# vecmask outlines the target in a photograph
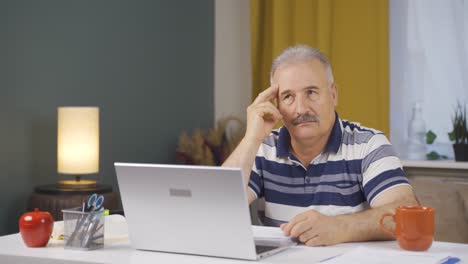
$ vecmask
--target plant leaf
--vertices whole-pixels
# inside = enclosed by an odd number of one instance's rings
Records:
[[[451,141],[455,141],[455,144],[465,144],[468,140],[468,131],[466,107],[466,104],[459,101],[458,101],[456,106],[454,110],[454,115],[452,116],[452,120],[453,130],[449,135],[449,137]]]
[[[426,143],[429,144],[433,144],[435,140],[437,137],[437,135],[431,130],[429,130],[426,134]]]
[[[433,151],[429,152],[431,153],[426,154],[426,158],[429,160],[439,160],[441,158],[439,154],[437,152]]]
[[[453,131],[451,132],[449,132],[448,135],[450,141],[455,141],[455,132]]]

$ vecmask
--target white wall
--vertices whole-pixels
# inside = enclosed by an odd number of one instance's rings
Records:
[[[215,73],[214,90],[214,98],[215,122],[220,118],[230,115],[246,120],[246,114],[245,109],[250,104],[251,98],[251,70],[250,45],[249,0],[215,0],[215,58],[214,69]]]

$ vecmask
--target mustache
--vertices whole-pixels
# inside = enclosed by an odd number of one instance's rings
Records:
[[[292,122],[293,126],[294,124],[295,126],[305,122],[319,122],[319,117],[315,115],[304,114],[299,116],[295,119]]]

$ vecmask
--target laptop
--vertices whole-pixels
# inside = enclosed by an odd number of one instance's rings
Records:
[[[220,167],[124,163],[117,162],[115,166],[123,207],[127,221],[131,245],[136,249],[210,256],[251,260],[257,260],[283,250],[296,244],[292,241],[286,242],[258,241],[259,245],[255,244],[251,223],[247,197],[241,169]]]

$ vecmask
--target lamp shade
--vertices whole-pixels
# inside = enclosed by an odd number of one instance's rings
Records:
[[[58,107],[58,118],[57,165],[58,173],[67,174],[90,174],[99,172],[99,107]]]

